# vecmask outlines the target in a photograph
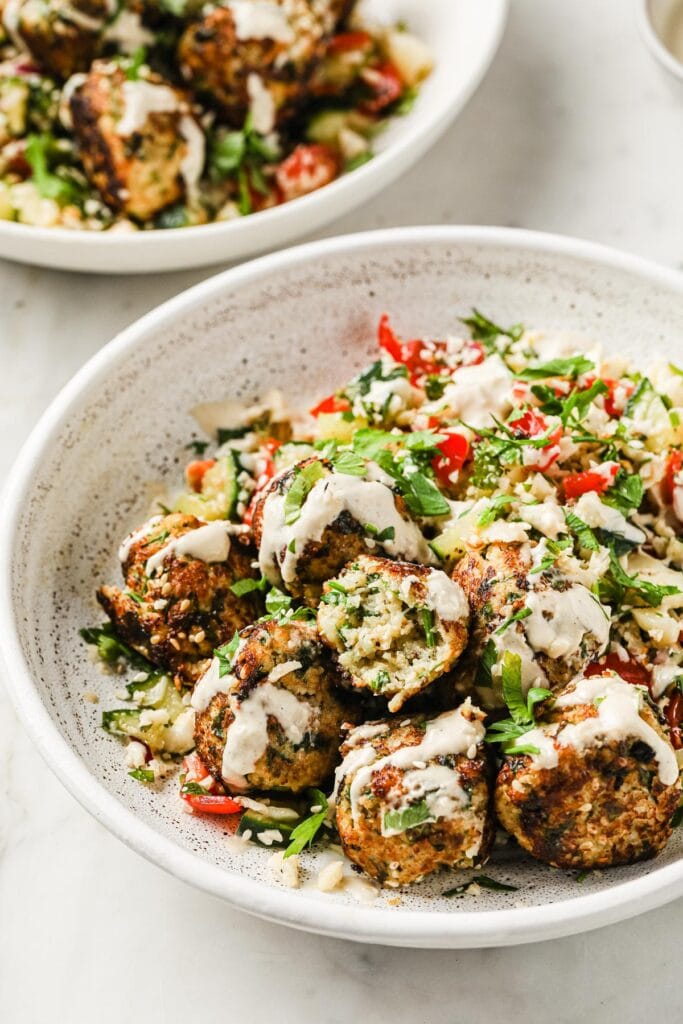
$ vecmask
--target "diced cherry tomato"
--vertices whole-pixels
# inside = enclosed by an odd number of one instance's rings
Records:
[[[389,323],[389,318],[387,314],[383,314],[380,318],[378,326],[378,343],[396,362],[403,362],[403,349],[401,343]]]
[[[327,45],[327,49],[328,53],[342,53],[359,50],[364,50],[372,48],[373,44],[372,36],[368,32],[362,31],[352,31],[338,34],[332,37]]]
[[[675,749],[681,749],[683,746],[683,731],[680,724],[683,720],[683,695],[677,691],[671,697],[666,708],[665,715],[669,727],[672,744]]]
[[[683,451],[677,450],[673,450],[668,457],[664,477],[661,485],[662,497],[667,504],[672,504],[674,496],[674,489],[676,485],[676,478],[683,468]]]
[[[336,155],[330,147],[320,143],[298,145],[289,156],[278,165],[275,174],[277,184],[282,193],[285,202],[310,193],[328,184],[337,177],[339,170]]]
[[[185,475],[188,486],[192,488],[195,492],[201,491],[202,482],[205,474],[209,469],[215,465],[216,459],[208,459],[206,460],[197,460],[193,461],[186,466]]]
[[[590,677],[602,674],[607,670],[613,671],[630,684],[644,686],[649,688],[651,683],[651,673],[645,666],[632,659],[624,661],[615,653],[608,653],[597,662],[589,664],[585,670],[585,676]]]
[[[600,378],[603,384],[607,387],[608,391],[604,396],[604,407],[609,416],[616,418],[620,418],[624,410],[625,400],[634,392],[634,385],[629,380],[618,380],[610,378]],[[597,378],[593,376],[585,377],[585,389],[590,388],[595,382]],[[622,393],[617,401],[617,388]]]
[[[548,444],[536,450],[530,462],[525,459],[524,464],[526,468],[541,472],[546,471],[556,460],[561,452],[558,446],[563,431],[560,423],[549,433],[550,424],[546,417],[541,413],[533,409],[527,409],[514,420],[510,421],[508,425],[516,437],[525,438],[533,438],[547,436]]]
[[[577,498],[586,493],[593,491],[600,494],[606,491],[612,484],[619,468],[616,464],[609,467],[609,474],[592,471],[587,471],[571,474],[564,479],[563,486],[565,497],[569,499]]]
[[[440,455],[434,457],[432,461],[432,467],[436,475],[443,483],[448,484],[452,482],[450,478],[452,474],[460,469],[465,462],[469,453],[469,441],[464,435],[451,431],[441,431],[445,436],[444,440],[437,444]]]
[[[361,73],[361,79],[373,94],[363,102],[361,110],[370,114],[378,114],[401,97],[403,92],[404,84],[396,68],[390,62],[384,62],[376,66],[364,68]]]
[[[248,526],[252,526],[253,514],[256,502],[264,485],[275,475],[276,469],[274,458],[274,453],[283,443],[276,439],[270,439],[261,446],[267,453],[266,460],[262,471],[257,481],[258,485],[253,493],[249,504],[243,516],[243,523]]]
[[[341,398],[334,394],[325,398],[310,410],[310,414],[315,417],[322,414],[349,411],[351,405],[347,399]]]
[[[204,794],[181,793],[181,798],[194,810],[203,813],[225,815],[240,813],[244,810],[244,806],[227,795],[212,794],[202,795]]]
[[[210,787],[214,785],[213,779],[196,752],[192,752],[183,758],[182,767],[182,772],[185,782],[193,782],[202,783],[207,779],[211,779]]]
[[[384,314],[380,319],[378,327],[378,343],[394,360],[406,366],[409,371],[412,385],[419,385],[422,378],[430,374],[451,373],[461,365],[475,365],[482,362],[486,356],[480,342],[470,341],[462,352],[463,357],[456,367],[448,364],[448,344],[443,341],[431,341],[427,343],[419,339],[401,341],[390,326],[388,315]]]

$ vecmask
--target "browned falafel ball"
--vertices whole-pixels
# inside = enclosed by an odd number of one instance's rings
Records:
[[[19,0],[12,3],[12,11],[5,14],[5,23],[11,20],[13,35],[22,40],[38,63],[48,72],[60,79],[66,79],[76,72],[86,71],[97,51],[101,34],[112,11],[108,0]]]
[[[520,655],[524,691],[535,685],[558,691],[606,650],[609,639],[610,620],[608,612],[586,586],[570,580],[556,569],[533,573],[531,548],[528,544],[492,543],[482,552],[467,553],[455,567],[451,577],[460,584],[468,598],[471,610],[471,639],[463,665],[468,684],[477,682],[477,695],[487,710],[504,707],[498,671],[494,663],[492,679],[485,678],[481,671],[482,658],[487,647],[491,656],[488,660],[500,663],[500,655],[506,650]]]
[[[259,615],[263,607],[257,592],[237,597],[230,588],[238,580],[254,577],[253,551],[241,535],[232,533],[232,525],[222,520],[207,524],[190,515],[172,514],[165,517],[155,517],[125,540],[119,551],[126,587],[104,586],[98,592],[98,599],[114,624],[116,631],[125,641],[155,664],[178,675],[189,683],[201,675],[214,650]]]
[[[198,755],[214,777],[234,792],[280,789],[296,792],[323,785],[332,773],[337,760],[341,727],[349,713],[335,689],[335,670],[313,622],[292,619],[280,622],[274,619],[247,627],[240,635],[234,651],[215,659],[204,678],[198,683],[192,701],[197,711],[195,737]]]
[[[221,6],[207,8],[197,20],[189,24],[179,42],[178,59],[183,74],[194,90],[220,109],[222,116],[235,127],[241,128],[250,109],[256,130],[266,135],[294,114],[306,96],[306,79],[324,53],[326,41],[349,6],[344,0],[326,0],[313,4],[308,0],[238,0]]]
[[[111,61],[96,61],[83,82],[71,93],[70,108],[74,136],[87,178],[113,209],[142,221],[148,220],[167,206],[180,200],[191,192],[199,179],[204,165],[205,143],[204,134],[192,113],[188,99],[182,92],[154,73],[131,81],[121,66]]]
[[[317,618],[320,635],[333,652],[343,676],[353,687],[387,698],[389,711],[397,712],[410,697],[420,692],[453,667],[466,645],[469,608],[461,587],[440,570],[368,555],[362,555],[347,565],[335,579],[325,584]]]
[[[578,679],[559,695],[550,711],[536,728],[520,737],[509,749],[496,781],[495,806],[500,822],[534,858],[560,868],[592,869],[632,863],[655,856],[664,846],[672,833],[671,819],[680,801],[680,785],[676,755],[643,690],[612,674]],[[522,748],[517,755],[514,746]]]
[[[336,823],[344,850],[350,860],[386,886],[395,887],[416,882],[442,867],[468,868],[485,862],[494,836],[489,765],[484,742],[483,713],[468,701],[455,710],[433,717],[418,716],[398,723],[394,720],[366,723],[351,731],[342,747],[343,762],[337,770],[336,801]]]
[[[310,457],[273,478],[259,496],[254,509],[253,526],[262,571],[271,583],[314,607],[319,600],[323,583],[336,575],[346,563],[378,547],[388,556],[422,564],[432,564],[436,561],[418,525],[409,516],[405,502],[385,481],[335,472],[328,460]]]

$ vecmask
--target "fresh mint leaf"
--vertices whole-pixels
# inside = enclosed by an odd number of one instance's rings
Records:
[[[583,356],[577,355],[571,357],[554,359],[547,362],[528,366],[516,374],[517,378],[523,380],[540,380],[552,377],[569,377],[573,379],[586,373],[595,368],[595,363]]]
[[[587,550],[594,551],[598,551],[600,546],[593,530],[570,509],[564,508],[564,514],[565,520],[568,526],[576,536],[580,546]]]
[[[490,499],[487,509],[480,516],[477,523],[478,527],[485,527],[490,525],[503,514],[506,508],[516,500],[514,496],[504,494],[500,494]]]
[[[302,507],[308,495],[316,483],[325,476],[325,470],[321,462],[314,461],[298,469],[295,473],[294,478],[286,494],[284,502],[284,519],[286,525],[291,525],[299,519]]]
[[[268,585],[268,580],[262,576],[258,580],[250,578],[240,579],[230,586],[230,590],[237,596],[243,596],[255,591],[265,591]]]
[[[400,810],[394,810],[386,812],[384,816],[383,823],[384,829],[387,831],[403,832],[415,827],[429,820],[433,820],[433,816],[430,811],[425,800],[423,800],[418,803]]]
[[[236,630],[234,634],[229,642],[214,650],[214,656],[219,660],[219,679],[231,673],[235,657],[239,644],[239,634]]]
[[[150,662],[118,637],[111,622],[107,622],[103,626],[86,628],[79,630],[79,634],[86,643],[96,647],[98,657],[107,664],[113,664],[120,660],[128,662],[131,667],[146,671],[152,671],[153,667]]]

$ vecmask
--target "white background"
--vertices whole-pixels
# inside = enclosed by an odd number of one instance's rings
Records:
[[[662,1014],[681,1019],[680,936],[683,902],[598,932],[535,946],[468,952],[418,952],[363,946],[292,932],[250,918],[173,880],[131,853],[86,815],[39,760],[0,691],[0,1019],[6,1024],[203,1021],[335,1024],[339,1023],[488,1021],[633,1023]],[[512,225],[584,236],[683,268],[683,85],[667,80],[645,50],[636,31],[633,3],[623,0],[513,0],[510,23],[494,67],[462,117],[414,170],[380,198],[333,225],[327,234],[398,224],[451,222]],[[91,278],[5,264],[0,264],[0,473],[8,472],[15,451],[47,403],[78,366],[123,326],[171,295],[207,275],[208,271],[134,278]]]

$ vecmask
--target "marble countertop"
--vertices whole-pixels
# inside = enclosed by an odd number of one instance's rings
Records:
[[[512,1022],[634,1021],[664,1012],[680,1015],[678,950],[671,937],[683,914],[682,901],[623,924],[574,938],[505,950],[430,952],[370,947],[293,932],[247,917],[163,874],[124,847],[90,818],[52,776],[19,726],[0,689],[0,1018],[10,1024],[117,1022],[133,1014],[147,1024],[179,1020],[308,1021],[327,1024],[356,1019],[395,1024],[457,1020],[486,1024],[500,1015]],[[683,268],[681,183],[683,96],[651,60],[637,34],[633,4],[619,1],[512,0],[510,23],[493,69],[461,118],[414,170],[377,200],[331,226],[326,235],[395,224],[450,222],[504,224],[571,234],[610,244]],[[156,304],[209,274],[210,270],[134,278],[84,277],[2,263],[0,267],[0,473],[6,474],[19,444],[61,384],[113,334]]]

